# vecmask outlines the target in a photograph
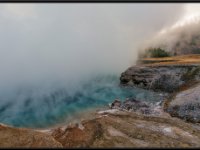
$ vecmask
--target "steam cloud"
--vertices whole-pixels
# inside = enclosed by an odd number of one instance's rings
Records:
[[[36,98],[40,95],[47,94],[51,91],[62,86],[68,87],[70,89],[77,90],[83,82],[97,75],[106,74],[113,74],[118,75],[128,67],[134,64],[137,59],[138,53],[138,49],[146,39],[150,39],[155,34],[162,29],[171,25],[182,16],[184,9],[184,4],[1,4],[0,8],[0,97],[1,101],[0,106],[4,106],[10,99],[15,104],[11,111],[21,108],[25,95],[20,94],[21,90],[26,89],[26,93],[35,98],[34,106],[38,106],[36,99],[43,100],[40,98]]]
[[[0,62],[0,68],[1,72],[0,79],[0,89],[8,87],[9,88],[17,85],[36,84],[55,82],[59,81],[63,82],[74,81],[79,81],[79,79],[86,78],[92,74],[107,73],[120,73],[135,62],[137,57],[137,46],[142,43],[145,39],[149,38],[157,31],[166,26],[171,24],[181,16],[183,10],[183,6],[179,4],[91,4],[1,4],[0,9]]]
[[[200,22],[200,14],[198,13],[197,13],[192,15],[186,16],[180,19],[170,26],[164,28],[156,33],[152,38],[145,41],[144,40],[144,44],[140,47],[142,50],[146,50],[151,47],[160,47],[171,53],[173,55],[191,54],[195,54],[196,53],[200,54],[200,34],[199,30]]]

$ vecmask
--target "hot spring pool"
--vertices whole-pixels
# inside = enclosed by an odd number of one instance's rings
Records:
[[[154,103],[161,100],[161,96],[157,93],[150,91],[137,88],[127,88],[119,86],[119,76],[103,76],[94,78],[90,80],[86,83],[82,84],[73,92],[69,92],[68,88],[62,87],[46,91],[42,89],[32,88],[23,88],[17,91],[11,96],[4,97],[0,95],[1,100],[0,105],[0,122],[3,123],[18,127],[43,128],[52,126],[67,120],[68,118],[72,118],[77,112],[81,113],[81,112],[89,110],[91,108],[96,108],[104,106],[111,102],[116,98],[123,100],[128,97],[133,97],[137,99]]]

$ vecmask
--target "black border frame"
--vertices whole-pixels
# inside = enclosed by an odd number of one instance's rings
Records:
[[[188,0],[0,0],[0,3],[196,3],[200,2],[200,0],[190,0],[192,1]]]

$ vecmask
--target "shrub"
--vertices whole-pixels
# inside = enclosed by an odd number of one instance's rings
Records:
[[[150,57],[169,57],[170,56],[169,53],[164,50],[160,48],[152,48],[148,49],[147,53],[148,53]]]

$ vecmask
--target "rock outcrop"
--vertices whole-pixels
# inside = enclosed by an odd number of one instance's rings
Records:
[[[115,100],[111,103],[110,108],[112,109],[116,109],[129,111],[138,112],[144,114],[148,114],[152,113],[153,108],[150,107],[150,104],[147,104],[146,102],[134,99],[135,98],[127,98],[126,100],[122,102],[119,100]]]
[[[177,118],[173,118],[165,112],[161,115],[153,113],[157,106],[156,105],[153,107],[148,104],[144,102],[133,99],[128,99],[124,101],[117,99],[110,105],[110,110],[98,111],[94,119],[82,121],[80,124],[76,124],[63,128],[61,127],[53,130],[51,134],[56,140],[62,143],[63,147],[68,148],[83,147],[81,148],[91,147],[99,148],[122,147],[146,147],[150,148],[171,147],[181,148],[188,147],[200,147],[200,125],[190,124],[185,122]],[[152,113],[146,114],[139,111],[144,108],[148,109]],[[160,109],[161,112],[161,106]]]
[[[187,121],[194,122],[194,123],[199,122],[200,122],[200,84],[196,85],[192,88],[187,89],[187,90],[182,91],[176,94],[174,98],[171,100],[170,101],[166,109],[166,110],[171,116],[178,117]]]
[[[168,92],[170,93],[176,91],[180,87],[188,82],[188,81],[193,80],[199,80],[200,78],[200,69],[199,65],[195,64],[190,64],[186,65],[170,65],[162,66],[164,65],[156,66],[134,66],[129,68],[124,72],[121,75],[120,79],[121,85],[128,86],[135,86],[146,89],[150,89],[156,91]]]
[[[146,147],[150,148],[171,147],[176,147],[180,148],[187,147],[200,147],[200,129],[198,126],[194,126],[176,118],[166,117],[151,116],[147,116],[130,112],[121,111],[117,109],[109,109],[111,110],[102,111],[98,114],[95,119],[81,122],[82,129],[79,124],[79,126],[70,127],[55,129],[52,134],[65,148],[86,147],[104,148],[125,147]]]

